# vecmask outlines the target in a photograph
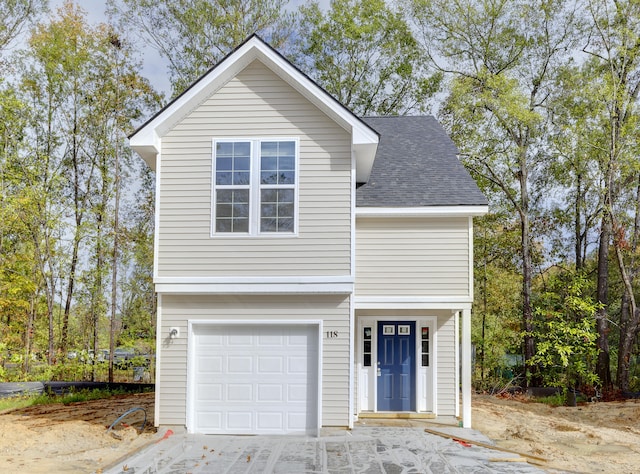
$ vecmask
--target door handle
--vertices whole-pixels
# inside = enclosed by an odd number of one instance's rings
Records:
[[[378,366],[377,371],[377,376],[380,377],[381,375],[381,370]]]

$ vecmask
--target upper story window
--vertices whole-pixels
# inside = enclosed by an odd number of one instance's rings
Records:
[[[213,227],[213,234],[227,234],[231,233],[248,235],[269,234],[279,235],[296,234],[298,140],[294,139],[222,139],[213,141],[214,154]]]

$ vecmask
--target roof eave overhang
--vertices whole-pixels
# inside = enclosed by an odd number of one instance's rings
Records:
[[[138,153],[149,167],[154,170],[156,169],[156,158],[161,149],[160,144],[160,138],[156,131],[153,128],[147,127],[142,129],[141,129],[129,138],[129,143],[132,149]]]
[[[488,206],[484,205],[461,205],[457,206],[435,206],[413,207],[356,207],[356,217],[474,217],[484,215],[488,213]]]
[[[155,170],[155,157],[160,151],[160,139],[192,110],[209,97],[256,59],[259,60],[343,128],[351,134],[352,144],[356,159],[357,178],[360,183],[366,181],[370,174],[379,138],[378,133],[355,115],[258,37],[254,35],[202,77],[186,91],[130,136],[131,147],[140,154],[147,164]]]

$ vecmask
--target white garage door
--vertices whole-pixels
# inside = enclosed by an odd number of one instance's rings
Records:
[[[317,430],[318,356],[318,327],[307,325],[193,325],[194,354],[192,412],[193,432],[209,434],[266,434],[313,433]]]

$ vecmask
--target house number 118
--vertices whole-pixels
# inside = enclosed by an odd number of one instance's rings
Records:
[[[326,338],[337,338],[338,336],[338,331],[327,331],[326,334]]]

